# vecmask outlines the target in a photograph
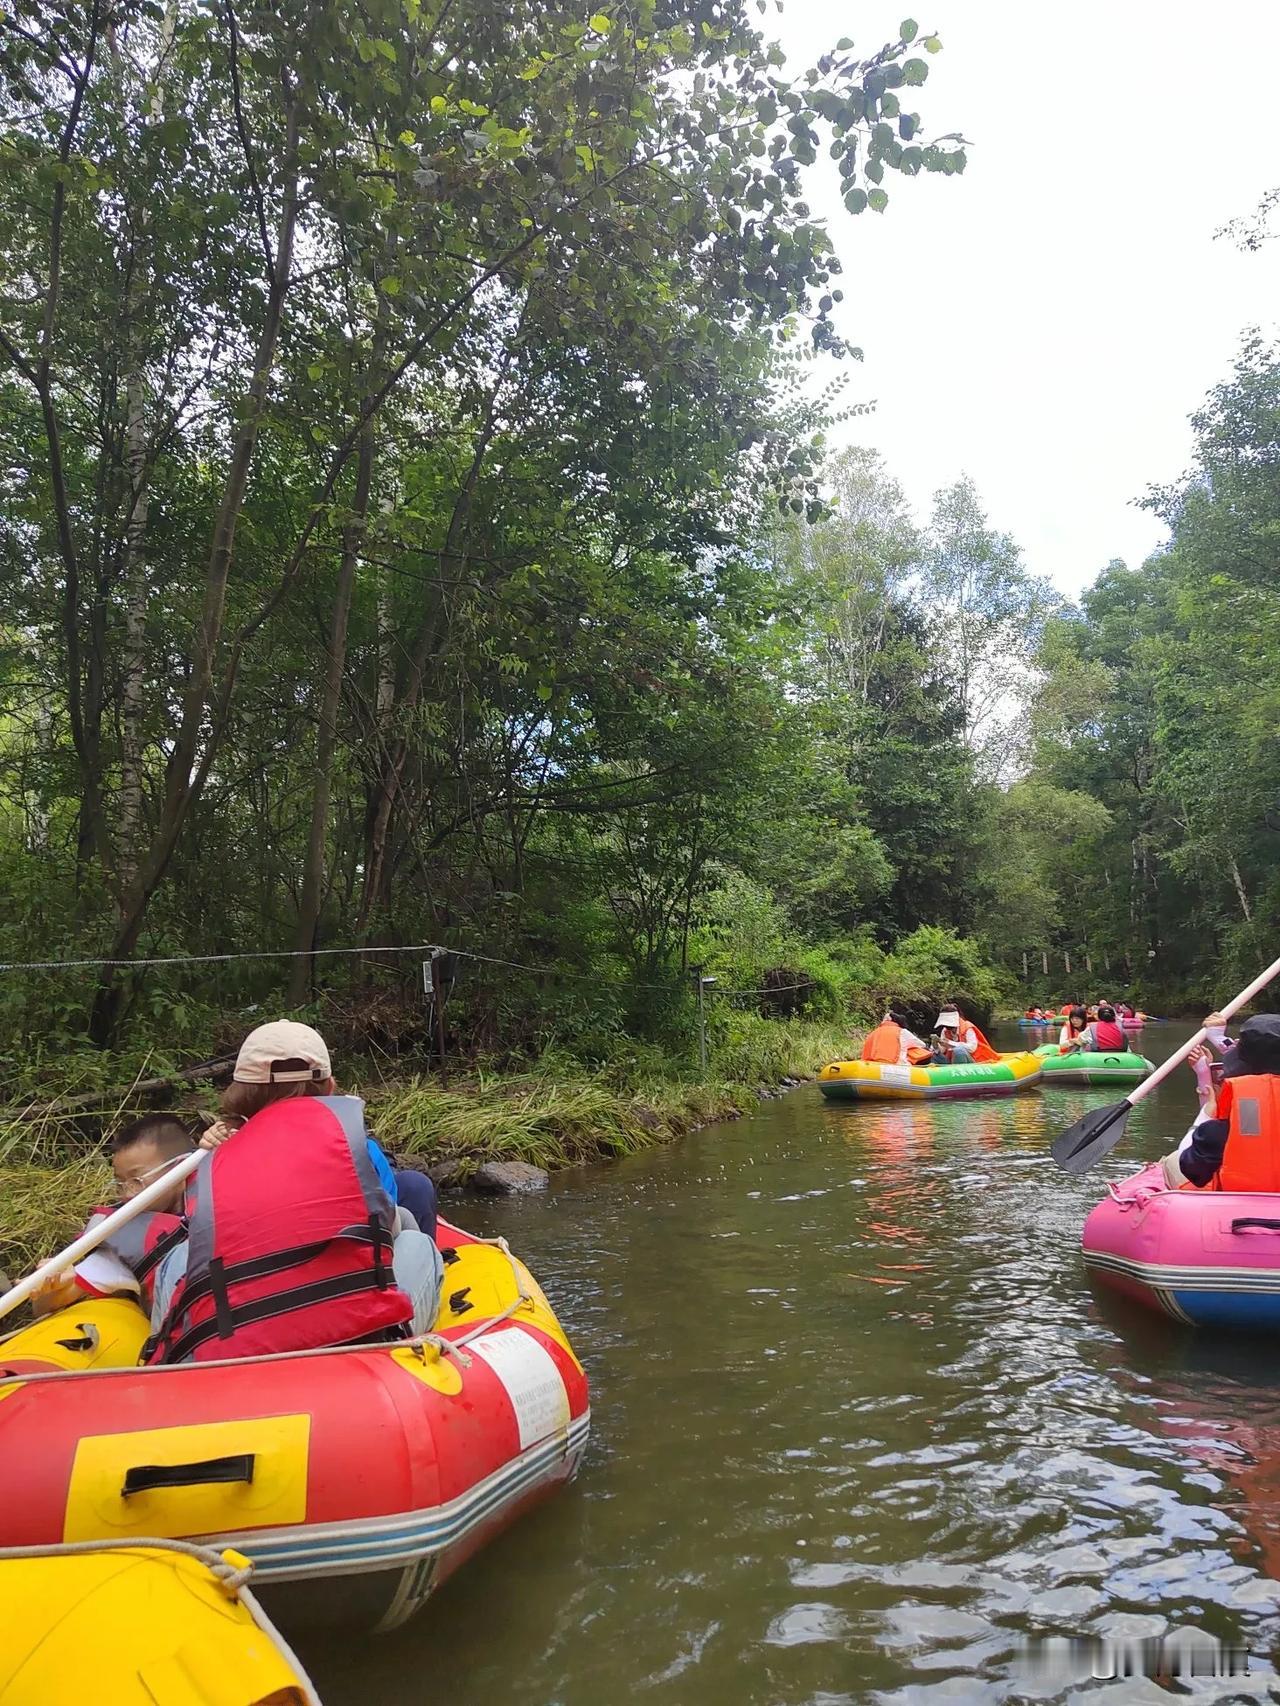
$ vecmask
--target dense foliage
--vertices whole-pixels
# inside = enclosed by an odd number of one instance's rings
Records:
[[[912,104],[939,44],[910,21],[868,54],[846,41],[794,78],[734,0],[642,0],[593,12],[554,0],[423,6],[417,0],[17,1],[0,22],[0,355],[0,876],[10,901],[0,926],[7,961],[105,957],[100,971],[5,977],[0,995],[12,1052],[88,1031],[100,1043],[153,1031],[169,1047],[256,998],[305,1002],[322,988],[376,1030],[386,991],[418,979],[416,963],[312,958],[314,949],[435,941],[556,970],[536,978],[467,960],[450,1009],[458,1041],[489,1048],[680,1029],[691,963],[724,956],[722,987],[780,986],[777,1010],[844,1010],[851,990],[893,982],[882,953],[921,924],[967,923],[969,734],[990,712],[991,654],[972,619],[1010,565],[963,482],[944,500],[930,541],[918,538],[891,483],[863,457],[821,473],[822,431],[841,415],[839,381],[814,405],[806,365],[852,355],[834,327],[840,268],[801,182],[821,147],[838,166],[848,212],[883,211],[891,175],[963,170],[959,138],[928,139]],[[140,974],[136,959],[284,949],[302,957]],[[940,626],[905,580],[922,567],[956,621]],[[752,957],[733,925],[758,913],[763,934]]]
[[[1280,677],[1280,583],[1275,549],[1280,537],[1280,351],[1251,334],[1229,379],[1216,388],[1194,418],[1196,461],[1184,479],[1146,499],[1169,528],[1169,545],[1136,570],[1114,562],[1085,594],[1079,608],[1048,624],[1042,653],[1043,679],[1035,698],[1030,773],[999,802],[997,828],[1019,877],[1016,943],[1052,951],[1050,984],[1059,990],[1083,982],[1084,955],[1153,1006],[1184,1000],[1213,1001],[1272,959],[1280,917]],[[1073,977],[1064,973],[1063,952],[1073,959]]]

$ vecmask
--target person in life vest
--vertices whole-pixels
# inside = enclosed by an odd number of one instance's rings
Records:
[[[894,1065],[927,1064],[931,1057],[931,1051],[923,1041],[906,1027],[903,1015],[891,1009],[876,1027],[868,1033],[862,1045],[861,1058],[864,1062]]]
[[[979,1062],[997,1061],[1000,1056],[973,1021],[959,1011],[954,1005],[938,1013],[937,1028],[940,1034],[950,1031],[954,1032],[954,1044],[967,1052],[969,1060]]]
[[[191,1177],[185,1194],[186,1243],[165,1258],[156,1277],[150,1361],[210,1360],[372,1340],[429,1330],[438,1305],[443,1269],[433,1238],[410,1226],[398,1231],[393,1178],[385,1158],[367,1134],[360,1099],[337,1095],[327,1046],[311,1027],[279,1020],[254,1030],[242,1045],[222,1106],[223,1122],[204,1139],[213,1146],[210,1160]]]
[[[186,1235],[181,1217],[183,1192],[180,1184],[152,1210],[126,1224],[72,1268],[56,1276],[33,1296],[33,1312],[39,1316],[75,1302],[84,1296],[136,1295],[144,1308],[151,1309],[155,1273],[166,1256]],[[195,1140],[188,1126],[172,1113],[152,1113],[127,1124],[112,1141],[111,1154],[117,1207],[133,1198],[191,1151]],[[93,1212],[84,1230],[89,1231],[113,1210],[105,1206]]]
[[[1059,1031],[1059,1052],[1069,1052],[1071,1046],[1076,1043],[1088,1024],[1085,1010],[1081,1005],[1069,1009],[1066,1021]]]
[[[1060,1051],[1066,1053],[1077,1051],[1097,1053],[1110,1053],[1125,1052],[1129,1050],[1129,1041],[1125,1032],[1116,1021],[1115,1011],[1108,1005],[1099,1007],[1097,1017],[1068,1039]]]
[[[1210,1052],[1200,1047],[1189,1056],[1201,1104],[1200,1114],[1177,1151],[1163,1158],[1164,1175],[1171,1188],[1203,1188],[1247,1192],[1280,1192],[1280,1014],[1261,1014],[1246,1021],[1222,1071],[1224,1080],[1216,1087]]]

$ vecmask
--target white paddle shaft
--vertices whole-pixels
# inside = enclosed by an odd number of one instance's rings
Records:
[[[1173,1071],[1208,1034],[1202,1026],[1194,1035],[1129,1094],[1126,1099],[1132,1105],[1141,1100]],[[1225,1018],[1229,1018],[1280,974],[1279,958],[1238,995],[1218,1009]],[[4,1311],[0,1304],[0,1315]]]
[[[174,1186],[187,1179],[205,1158],[208,1151],[197,1149],[165,1172],[148,1186],[18,1283],[0,1297],[0,1319],[27,1299],[47,1281],[74,1264],[97,1247],[115,1231],[173,1191]]]

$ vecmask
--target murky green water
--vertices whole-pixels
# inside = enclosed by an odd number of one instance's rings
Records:
[[[502,1231],[529,1261],[559,1309],[592,1378],[594,1435],[579,1483],[468,1566],[405,1632],[342,1654],[306,1652],[329,1706],[445,1701],[460,1706],[604,1706],[635,1700],[662,1706],[836,1706],[840,1703],[1170,1698],[1153,1683],[1089,1681],[1089,1657],[1078,1657],[1070,1684],[1047,1638],[1148,1636],[1193,1626],[1255,1655],[1250,1677],[1195,1686],[1195,1699],[1280,1700],[1268,1656],[1280,1643],[1280,1362],[1272,1350],[1185,1338],[1152,1317],[1118,1324],[1094,1302],[1079,1261],[1079,1227],[1107,1177],[1121,1177],[1182,1134],[1194,1107],[1187,1073],[1133,1114],[1120,1155],[1088,1178],[1066,1179],[1046,1156],[1049,1137],[1111,1091],[1055,1089],[984,1104],[827,1106],[812,1086],[665,1151],[557,1180],[545,1200],[467,1210],[476,1230]],[[1166,1026],[1146,1032],[1146,1050],[1160,1059],[1186,1032]]]

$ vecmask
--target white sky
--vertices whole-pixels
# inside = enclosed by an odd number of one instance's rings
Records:
[[[1249,255],[1213,233],[1280,182],[1276,65],[1280,65],[1280,0],[1072,0],[935,0],[894,11],[897,0],[792,0],[760,22],[781,40],[796,75],[843,35],[871,53],[910,15],[943,39],[924,89],[909,92],[928,132],[960,131],[973,145],[962,178],[886,176],[888,211],[849,217],[836,195],[834,173],[811,171],[810,204],[827,219],[844,271],[838,330],[865,350],[848,392],[879,403],[874,416],[842,426],[840,440],[876,446],[922,512],[935,489],[967,471],[976,481],[993,523],[1021,542],[1029,567],[1074,594],[1116,555],[1136,565],[1163,535],[1154,519],[1131,504],[1151,484],[1174,480],[1190,462],[1189,414],[1229,371],[1244,328],[1274,329],[1280,310],[1280,240]]]

